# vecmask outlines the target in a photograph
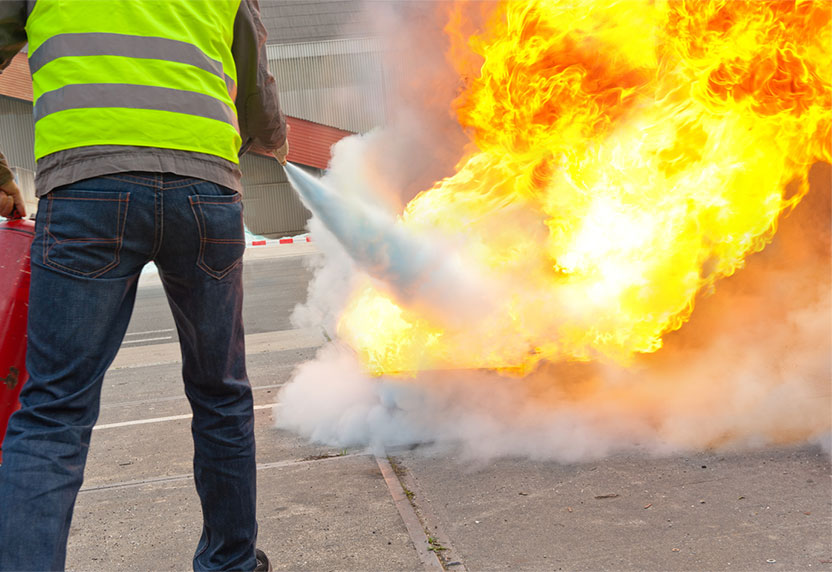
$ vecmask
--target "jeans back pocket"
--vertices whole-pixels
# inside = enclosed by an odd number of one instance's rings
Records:
[[[228,195],[190,195],[189,200],[199,229],[200,247],[197,264],[203,271],[217,279],[223,278],[241,262],[245,249],[242,196],[238,193]]]
[[[43,230],[43,263],[47,266],[70,273],[91,278],[100,276],[117,266],[124,234],[130,195],[126,192],[94,191],[68,189],[50,192],[46,198],[46,212]]]

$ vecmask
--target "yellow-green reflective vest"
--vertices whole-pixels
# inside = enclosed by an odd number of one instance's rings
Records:
[[[26,23],[29,61],[33,79],[36,159],[61,150],[94,145],[131,145],[198,152],[219,156],[237,164],[241,141],[234,102],[236,91],[236,69],[231,53],[233,26],[240,0],[38,0]]]

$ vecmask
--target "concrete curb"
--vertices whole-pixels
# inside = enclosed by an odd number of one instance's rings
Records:
[[[376,460],[385,482],[417,552],[419,558],[423,565],[425,570],[442,571],[444,569],[435,551],[431,551],[431,545],[427,536],[425,530],[392,466],[387,458],[383,456],[375,456]]]

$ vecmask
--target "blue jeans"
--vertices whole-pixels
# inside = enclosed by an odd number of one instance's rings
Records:
[[[0,570],[51,570],[64,568],[67,539],[75,500],[81,485],[92,429],[98,417],[102,381],[119,348],[131,317],[140,270],[148,261],[155,261],[175,320],[181,346],[185,391],[193,413],[194,476],[203,511],[203,529],[193,562],[195,570],[254,570],[257,523],[255,519],[256,474],[252,392],[246,375],[242,310],[242,257],[245,246],[240,194],[209,182],[167,174],[129,173],[84,180],[55,190],[40,201],[33,244],[27,355],[26,362],[30,377],[21,394],[21,409],[11,417],[3,447],[3,461],[0,471]]]

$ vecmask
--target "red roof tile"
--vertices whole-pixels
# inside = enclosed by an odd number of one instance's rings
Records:
[[[309,166],[325,169],[331,157],[331,148],[336,142],[354,133],[294,117],[287,117],[287,123],[289,127],[289,151],[288,160],[294,162]],[[255,145],[250,151],[258,154],[271,156]]]
[[[4,70],[0,76],[0,95],[25,100],[31,102],[33,98],[32,85],[29,69],[27,55],[21,52],[14,57],[8,67]]]

